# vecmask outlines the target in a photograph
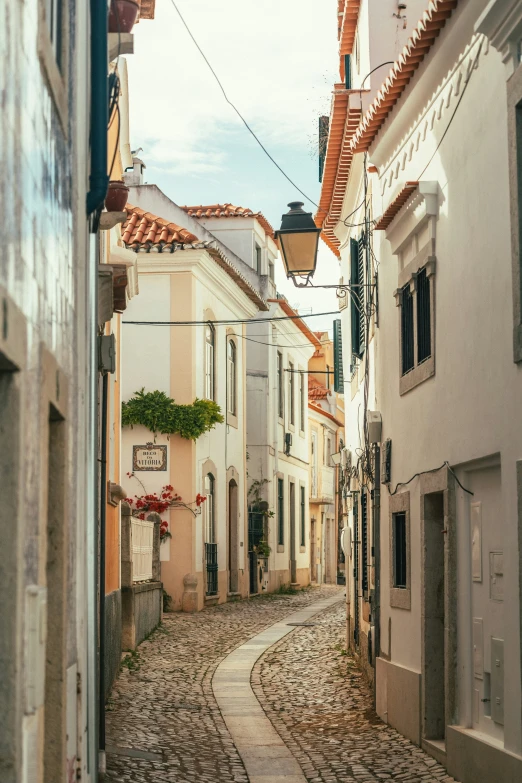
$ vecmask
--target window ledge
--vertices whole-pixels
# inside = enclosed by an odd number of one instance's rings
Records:
[[[284,553],[285,550],[284,545],[285,544],[278,544],[277,547],[277,552],[280,553]]]
[[[432,356],[404,375],[400,379],[399,392],[401,396],[405,394],[420,384],[427,380],[435,374],[435,363],[434,356]]]
[[[116,226],[116,225],[120,223],[124,223],[127,218],[127,214],[124,210],[123,212],[102,212],[100,216],[99,229],[105,231],[109,230]]]
[[[134,53],[134,37],[133,33],[112,33],[108,32],[108,56],[109,62],[111,62],[121,55],[128,55]]]
[[[236,429],[238,429],[238,419],[237,415],[235,415],[229,412],[227,412],[227,424],[235,428]]]

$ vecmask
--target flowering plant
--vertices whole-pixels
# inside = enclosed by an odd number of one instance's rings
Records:
[[[154,512],[160,515],[169,510],[180,507],[188,509],[195,515],[195,510],[190,507],[194,505],[198,508],[206,501],[207,497],[198,493],[195,500],[191,503],[185,503],[179,494],[175,492],[173,486],[169,484],[164,486],[158,493],[147,493],[143,484],[133,473],[127,473],[128,478],[135,478],[141,485],[145,493],[142,495],[136,495],[132,498],[125,499],[138,519],[145,520],[148,513]],[[162,519],[160,525],[160,540],[163,541],[172,537],[166,520]]]

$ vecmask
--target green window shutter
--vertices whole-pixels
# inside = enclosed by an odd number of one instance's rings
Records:
[[[353,288],[350,299],[351,315],[351,342],[352,354],[356,356],[360,356],[360,310],[358,304],[359,288]],[[357,286],[359,282],[359,270],[358,257],[359,253],[357,240],[352,238],[350,241],[350,285]]]
[[[342,335],[341,320],[336,318],[333,323],[334,361],[334,392],[344,394],[344,380],[343,367],[342,344]]]
[[[364,232],[358,240],[358,280],[360,287],[358,290],[358,298],[360,318],[359,319],[359,331],[360,335],[359,340],[359,355],[362,356],[365,348],[365,333],[366,329],[365,310],[365,303],[364,272],[365,268],[366,238]]]
[[[345,89],[351,89],[352,85],[351,80],[351,56],[348,54],[344,55],[345,77]]]

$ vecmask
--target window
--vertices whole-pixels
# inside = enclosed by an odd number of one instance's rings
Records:
[[[277,355],[277,376],[278,398],[278,414],[279,418],[284,418],[284,400],[283,377],[283,358],[282,353],[278,352]]]
[[[365,340],[365,310],[364,277],[365,255],[365,239],[363,233],[359,240],[351,239],[350,244],[350,263],[351,269],[350,280],[350,284],[354,286],[351,297],[351,322],[352,354],[360,358],[364,354]]]
[[[305,534],[306,512],[306,506],[305,487],[300,485],[300,546],[305,548]]]
[[[205,347],[206,351],[205,356],[206,365],[205,376],[205,395],[206,399],[213,400],[215,399],[215,330],[212,324],[208,323],[205,328]]]
[[[318,469],[317,441],[317,433],[312,430],[311,437],[311,481],[312,485],[311,489],[312,497],[316,498],[318,489],[317,483]]]
[[[205,504],[206,516],[205,539],[205,543],[215,543],[215,478],[210,472],[205,479],[205,491],[207,499]]]
[[[299,389],[300,411],[300,431],[304,433],[305,429],[305,378],[304,373],[301,372],[299,375]]]
[[[432,310],[433,306],[434,260],[417,270],[413,269],[409,271],[406,278],[407,282],[396,293],[400,309],[400,370],[401,374],[400,393],[404,393],[433,375],[435,371],[433,348],[434,344]]]
[[[236,346],[233,340],[229,340],[227,347],[227,360],[228,374],[227,378],[228,406],[228,411],[231,415],[235,416],[237,412],[237,385]]]
[[[284,480],[281,478],[277,478],[277,516],[278,538],[278,545],[283,546],[284,544]]]
[[[513,291],[513,358],[515,362],[522,362],[522,80],[518,71],[519,66],[507,83],[508,101],[509,168],[510,191],[511,244]]]
[[[63,58],[63,7],[62,0],[46,0],[45,5],[45,17],[50,40],[56,63],[60,71],[62,70]]]
[[[328,433],[325,436],[324,460],[325,466],[331,466],[331,460],[332,448],[331,437]]]
[[[406,554],[407,552],[406,543],[406,516],[405,512],[393,514],[393,586],[396,588],[406,589],[407,585]]]
[[[427,275],[425,267],[417,274],[417,363],[420,364],[431,356],[431,315],[430,292],[430,280]]]
[[[257,274],[260,275],[262,274],[262,249],[256,243],[255,246],[255,266]]]
[[[289,362],[289,414],[290,424],[293,425],[295,424],[295,385],[294,364],[291,362]]]
[[[369,581],[368,578],[368,512],[367,493],[364,491],[361,492],[361,586],[363,593],[367,593]]]
[[[403,288],[402,293],[401,328],[402,350],[402,375],[406,374],[414,368],[414,315],[413,296],[409,284]]]
[[[274,263],[271,261],[269,261],[268,267],[269,279],[273,282],[275,282],[274,273]]]

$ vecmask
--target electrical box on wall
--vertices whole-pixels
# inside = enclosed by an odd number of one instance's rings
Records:
[[[382,428],[382,417],[380,411],[367,411],[368,433],[370,443],[375,444],[381,442]]]

